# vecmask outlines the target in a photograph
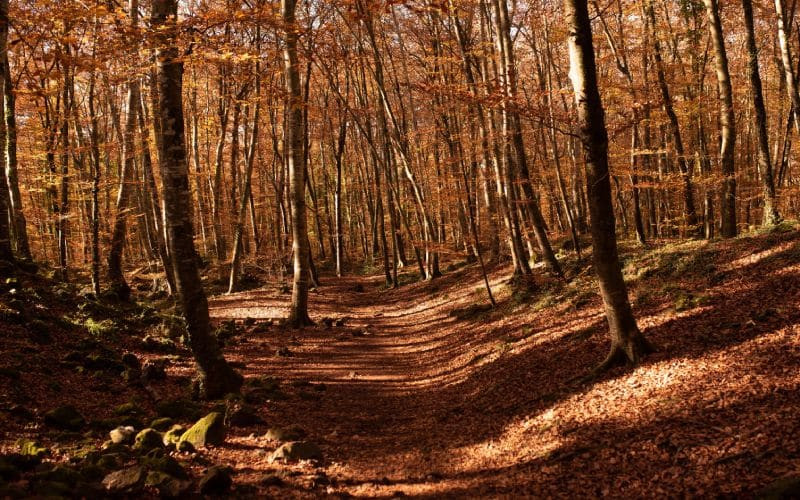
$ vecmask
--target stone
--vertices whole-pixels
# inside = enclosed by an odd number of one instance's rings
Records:
[[[249,404],[236,402],[230,402],[226,409],[226,422],[229,426],[236,427],[246,427],[263,424],[264,420],[258,415],[256,409]]]
[[[200,493],[206,495],[217,495],[222,494],[228,491],[232,485],[232,480],[229,467],[215,466],[208,469],[204,476],[200,479],[199,484]]]
[[[201,410],[197,404],[190,400],[183,398],[165,401],[160,402],[156,407],[157,415],[164,417],[169,417],[175,419],[179,419],[183,418],[194,419],[199,418]]]
[[[102,482],[103,486],[111,493],[130,493],[140,488],[144,483],[145,477],[143,468],[139,466],[135,466],[113,472],[107,475]]]
[[[109,432],[112,443],[117,444],[130,444],[133,442],[135,434],[135,429],[131,426],[120,426]]]
[[[84,418],[73,406],[68,405],[66,406],[59,407],[45,413],[44,419],[46,425],[59,429],[77,431],[84,427],[86,422]]]
[[[139,406],[132,402],[128,402],[117,406],[114,410],[114,413],[119,416],[129,416],[140,415],[144,413],[142,409]]]
[[[151,428],[147,428],[138,433],[135,438],[134,449],[140,451],[148,451],[154,449],[163,447],[162,436],[157,430]]]
[[[189,475],[180,463],[175,459],[169,456],[163,456],[159,457],[146,457],[142,459],[142,465],[148,469],[158,471],[179,479],[189,479]]]
[[[279,475],[275,474],[265,474],[259,481],[261,485],[268,487],[277,486],[284,486],[284,481]]]
[[[173,425],[173,419],[166,417],[162,417],[156,419],[151,422],[150,427],[159,431],[163,432],[169,430]]]
[[[167,361],[166,359],[161,359],[159,360],[149,360],[144,363],[142,369],[142,379],[147,382],[152,381],[159,381],[167,379],[166,369]]]
[[[268,430],[264,437],[269,440],[280,442],[299,441],[306,437],[306,432],[298,426],[291,426],[287,428],[273,427]]]
[[[226,431],[223,414],[218,412],[212,412],[198,421],[188,430],[181,436],[180,441],[187,441],[192,444],[195,448],[204,447],[209,445],[216,446],[223,444],[226,436]]]
[[[139,359],[135,354],[131,353],[125,353],[121,359],[122,363],[128,368],[133,369],[141,369],[141,363]]]
[[[288,461],[311,460],[321,461],[323,457],[321,449],[314,443],[306,441],[293,441],[282,445],[272,454],[271,461]]]
[[[147,476],[145,481],[145,485],[156,489],[162,498],[176,498],[184,496],[188,492],[192,485],[191,481],[173,477],[166,473],[158,471],[150,471]]]
[[[164,445],[168,447],[173,446],[180,442],[180,438],[186,430],[183,426],[176,424],[171,426],[169,430],[164,433],[162,441]]]

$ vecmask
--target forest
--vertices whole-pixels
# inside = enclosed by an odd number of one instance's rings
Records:
[[[800,24],[794,0],[0,0],[0,498],[519,498],[799,498],[800,492],[800,155]]]

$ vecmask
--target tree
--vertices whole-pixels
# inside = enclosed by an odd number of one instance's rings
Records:
[[[579,135],[584,155],[591,222],[591,231],[593,246],[593,261],[606,314],[612,344],[609,355],[597,369],[601,370],[623,362],[638,363],[644,355],[651,351],[651,346],[639,330],[631,309],[618,255],[608,164],[608,139],[603,108],[597,84],[597,76],[591,28],[588,12],[587,0],[564,0],[564,8],[567,25],[570,66],[570,76],[574,92],[578,118]]]
[[[124,277],[122,260],[126,236],[126,223],[131,208],[130,203],[134,170],[135,152],[135,131],[137,123],[137,112],[140,105],[140,93],[138,77],[134,75],[128,84],[128,90],[125,128],[123,134],[123,161],[121,168],[116,206],[117,212],[112,234],[111,245],[108,258],[108,271],[111,290],[122,300],[128,300],[130,293],[130,289]],[[133,31],[138,27],[138,0],[129,0],[130,24]]]
[[[752,101],[756,116],[758,165],[762,179],[764,196],[764,208],[763,225],[774,225],[781,219],[777,210],[776,195],[769,147],[767,118],[759,69],[758,54],[755,37],[752,4],[751,0],[742,0],[742,6],[744,17],[749,61],[748,62],[748,74],[752,91]]]
[[[721,206],[721,235],[725,238],[735,237],[737,233],[735,161],[736,126],[733,105],[733,95],[723,34],[717,0],[704,0],[715,57],[715,70],[719,89],[721,138],[720,153],[720,161],[723,178],[723,182]]]
[[[287,121],[285,129],[289,177],[290,200],[293,242],[293,289],[290,310],[286,323],[294,329],[313,324],[308,313],[308,304],[310,251],[308,238],[305,194],[306,184],[306,170],[304,150],[303,101],[298,65],[297,48],[297,29],[295,17],[296,0],[281,0],[281,10],[285,33],[284,38],[284,66],[287,96]]]
[[[244,378],[230,367],[223,356],[216,339],[212,336],[207,300],[200,278],[193,238],[192,205],[186,153],[182,96],[183,66],[176,43],[177,0],[153,0],[151,24],[159,43],[156,50],[157,66],[157,82],[159,94],[158,111],[162,128],[161,135],[161,159],[160,168],[162,176],[169,246],[172,259],[179,302],[186,322],[189,344],[197,364],[200,393],[207,398],[218,398],[228,393],[238,392]]]
[[[9,222],[9,194],[8,185],[6,177],[5,156],[0,155],[0,261],[14,262],[14,255],[11,242],[11,230]],[[7,45],[9,21],[8,16],[8,0],[0,0],[0,61],[7,58]],[[0,76],[3,90],[7,87],[6,82],[9,77],[7,69],[9,67],[0,63]],[[5,144],[6,132],[5,122],[0,123],[0,144]],[[5,273],[4,267],[0,273]]]

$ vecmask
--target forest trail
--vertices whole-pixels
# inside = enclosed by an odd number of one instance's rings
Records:
[[[496,269],[490,277],[501,302],[497,311],[466,311],[465,307],[484,301],[476,268],[462,268],[434,281],[413,283],[398,290],[382,290],[380,277],[328,278],[312,296],[310,309],[317,326],[294,332],[273,325],[259,334],[248,328],[243,341],[227,347],[225,356],[241,365],[246,377],[276,376],[289,397],[260,405],[267,425],[239,431],[210,455],[237,468],[237,484],[250,484],[262,491],[264,474],[281,474],[285,483],[268,494],[316,497],[320,494],[391,497],[396,495],[471,496],[530,494],[564,497],[595,483],[595,493],[629,497],[680,491],[696,496],[711,491],[737,493],[753,491],[796,469],[800,424],[794,416],[800,397],[798,326],[800,295],[800,241],[793,235],[778,237],[768,245],[761,239],[742,239],[729,246],[692,243],[638,260],[630,270],[638,276],[630,280],[641,328],[661,350],[635,370],[620,369],[585,385],[573,381],[602,359],[608,346],[602,312],[596,294],[583,292],[548,303],[549,283],[531,299],[521,300],[506,290],[507,269]],[[285,317],[289,297],[276,291],[258,290],[211,299],[214,320]],[[299,425],[325,452],[325,461],[317,467],[307,463],[287,465],[269,462],[274,444],[262,438],[268,427]],[[345,327],[325,327],[323,319],[349,318]],[[625,469],[626,480],[614,483],[619,469]],[[281,348],[288,348],[291,356],[276,356]],[[681,280],[666,281],[665,273]]]

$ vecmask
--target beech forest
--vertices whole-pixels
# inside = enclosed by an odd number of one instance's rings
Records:
[[[796,0],[0,0],[0,498],[795,498],[800,497],[800,9]]]

